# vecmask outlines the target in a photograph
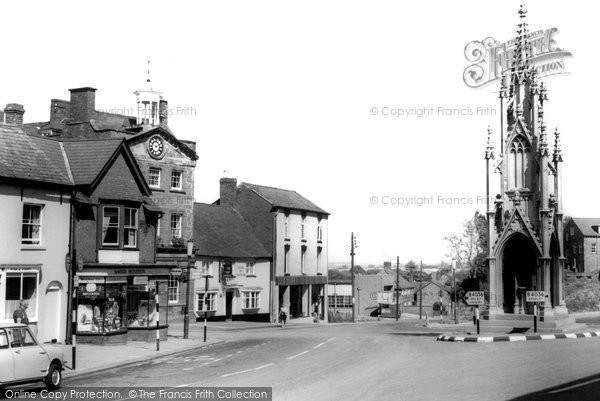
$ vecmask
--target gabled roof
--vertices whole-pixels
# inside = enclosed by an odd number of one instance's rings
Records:
[[[173,145],[188,157],[193,160],[198,160],[198,156],[195,151],[188,146],[185,142],[180,140],[172,133],[168,127],[158,126],[151,126],[136,134],[127,137],[127,141],[133,143],[141,141],[150,136],[158,134],[162,136]]]
[[[212,205],[201,203],[195,203],[193,208],[194,216],[194,237],[197,256],[205,256],[229,258],[270,258],[271,254],[266,251],[255,236],[251,227],[234,208],[227,206]]]
[[[577,218],[573,217],[571,219],[576,226],[577,226],[584,236],[589,237],[597,237],[599,234],[591,226],[600,226],[600,218]]]
[[[438,282],[432,281],[423,281],[425,282],[416,283],[416,291],[420,290],[430,285],[434,285],[447,292],[451,291],[443,285]]]
[[[117,149],[123,143],[123,139],[116,138],[114,139],[103,139],[91,140],[93,139],[64,141],[63,145],[69,161],[73,176],[76,185],[91,185],[98,176]]]
[[[70,179],[66,161],[60,143],[47,138],[36,136],[27,135],[20,126],[7,124],[0,124],[0,176],[7,178],[36,181],[70,186],[73,184]]]
[[[503,243],[516,232],[524,234],[526,237],[530,238],[538,252],[538,256],[543,254],[542,245],[540,239],[536,233],[530,221],[526,215],[521,209],[520,207],[515,207],[510,217],[505,224],[500,234],[497,238],[494,244],[494,253],[498,253]]]
[[[296,210],[314,212],[326,215],[330,214],[325,211],[295,191],[247,183],[242,182],[239,186],[245,186],[256,193],[272,205],[272,207],[277,208],[295,209]]]
[[[94,188],[103,178],[119,155],[123,156],[141,190],[142,196],[149,196],[151,192],[145,179],[140,169],[123,138],[101,139],[58,140],[53,138],[25,134],[21,126],[9,124],[0,124],[0,177],[62,185]],[[151,207],[151,203],[146,202]]]

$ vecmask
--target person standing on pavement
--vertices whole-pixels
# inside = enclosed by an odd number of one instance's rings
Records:
[[[29,324],[29,320],[26,313],[26,309],[28,308],[28,302],[25,300],[21,299],[19,302],[19,308],[16,309],[13,313],[13,319],[15,323],[22,323],[27,325]]]
[[[288,312],[286,307],[285,304],[281,306],[279,316],[282,327],[285,326]]]

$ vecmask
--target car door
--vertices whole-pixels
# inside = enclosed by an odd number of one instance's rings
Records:
[[[37,342],[31,333],[28,327],[21,327],[17,328],[8,329],[9,339],[11,342],[11,348],[13,359],[15,380],[25,380],[43,377],[49,365],[49,358],[46,352]]]
[[[9,346],[9,342],[7,333],[4,329],[0,329],[0,383],[9,382],[15,380],[14,374],[14,370],[13,355]]]

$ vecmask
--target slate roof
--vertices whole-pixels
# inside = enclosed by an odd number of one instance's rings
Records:
[[[63,145],[68,158],[73,177],[76,185],[88,185],[92,183],[106,164],[109,159],[114,153],[119,145],[123,142],[123,139],[116,138],[110,139],[63,141]]]
[[[27,135],[20,126],[5,124],[0,124],[0,176],[10,178],[66,185],[72,185],[63,153],[59,142],[46,138],[35,136]]]
[[[577,226],[584,236],[589,237],[595,237],[599,234],[591,227],[595,225],[600,225],[600,218],[577,218],[573,217],[571,219],[576,226]]]
[[[242,183],[239,185],[244,185],[255,192],[274,207],[279,207],[319,213],[329,215],[329,213],[319,207],[295,191],[247,183]]]
[[[194,237],[198,255],[203,256],[240,258],[258,258],[271,257],[270,253],[266,251],[255,236],[250,226],[234,208],[227,206],[212,205],[200,203],[195,203],[193,208],[194,214]]]

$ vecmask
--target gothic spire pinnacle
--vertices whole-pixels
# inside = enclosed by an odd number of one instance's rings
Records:
[[[548,100],[547,89],[543,81],[540,83],[539,94],[539,100],[542,105],[544,101]]]
[[[541,124],[541,132],[539,140],[538,152],[540,156],[549,156],[548,144],[547,140],[546,129],[546,125],[543,121]]]
[[[494,159],[494,147],[492,141],[492,130],[490,126],[488,126],[487,131],[487,142],[485,154],[485,160]]]
[[[554,146],[553,159],[554,162],[562,162],[563,160],[562,156],[562,152],[560,140],[560,133],[557,127],[554,134],[555,136]]]

